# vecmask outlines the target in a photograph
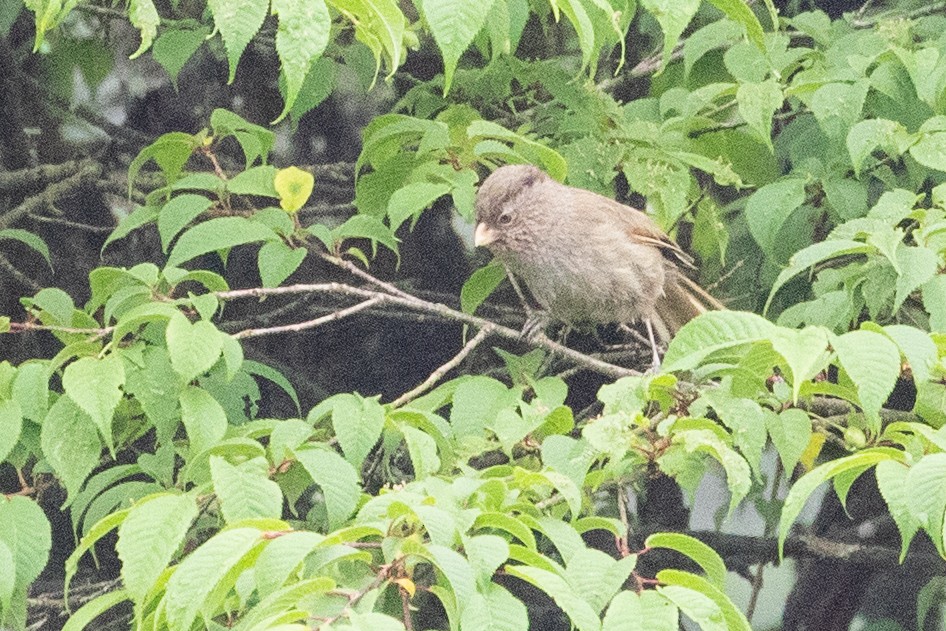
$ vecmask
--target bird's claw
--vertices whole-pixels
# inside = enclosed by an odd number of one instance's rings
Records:
[[[529,342],[534,342],[544,335],[546,329],[549,323],[549,319],[546,313],[539,311],[534,311],[528,315],[520,334],[520,339]]]

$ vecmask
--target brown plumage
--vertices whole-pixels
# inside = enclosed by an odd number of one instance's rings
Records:
[[[540,305],[552,316],[571,325],[644,321],[665,341],[693,317],[705,311],[724,307],[683,273],[682,268],[692,268],[692,260],[646,214],[596,193],[560,184],[532,165],[507,165],[496,170],[481,184],[476,201],[476,245],[487,247],[523,281]]]

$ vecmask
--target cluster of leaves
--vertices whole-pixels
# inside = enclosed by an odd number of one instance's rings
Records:
[[[809,472],[792,484],[778,518],[781,544],[814,488],[829,480],[843,501],[857,477],[871,468],[906,548],[921,529],[945,557],[946,471],[946,208],[942,85],[946,71],[942,16],[855,24],[812,12],[794,17],[783,31],[770,2],[761,20],[740,1],[642,0],[643,13],[664,35],[663,71],[648,96],[623,105],[605,91],[575,79],[575,68],[593,73],[602,56],[624,39],[637,7],[627,0],[553,0],[537,8],[539,21],[565,17],[573,29],[573,60],[528,62],[512,57],[532,9],[525,0],[421,1],[413,24],[394,0],[208,2],[233,77],[243,52],[274,12],[286,114],[299,117],[332,90],[335,59],[370,61],[369,75],[398,70],[410,45],[429,32],[444,57],[444,76],[410,89],[393,112],[369,124],[356,170],[356,216],[337,226],[301,224],[300,212],[316,185],[303,170],[270,166],[274,134],[225,110],[215,110],[204,133],[167,133],[141,152],[128,169],[131,184],[153,161],[163,182],[110,236],[104,247],[138,229],[156,229],[167,264],[95,269],[90,276],[91,299],[81,308],[62,290],[45,289],[22,303],[64,346],[56,357],[0,366],[0,461],[31,475],[50,472],[62,482],[79,545],[66,566],[69,579],[101,538],[116,529],[123,588],[89,601],[68,623],[77,630],[120,603],[133,602],[136,628],[303,628],[313,620],[334,629],[405,629],[405,612],[417,606],[431,629],[528,629],[529,617],[515,586],[525,581],[546,593],[578,629],[677,629],[681,613],[706,629],[748,629],[749,623],[724,592],[725,565],[713,550],[684,534],[653,534],[643,549],[670,548],[691,559],[700,573],[666,568],[649,577],[636,572],[639,554],[627,549],[628,522],[607,511],[658,468],[692,493],[705,474],[722,468],[734,507],[763,497],[762,454],[771,444],[788,476],[800,465]],[[448,195],[462,217],[471,219],[478,166],[531,161],[570,183],[612,194],[618,172],[668,229],[692,223],[692,243],[709,275],[732,260],[758,261],[731,275],[728,288],[775,307],[779,323],[737,311],[708,314],[684,327],[669,347],[661,374],[620,380],[600,390],[601,415],[576,423],[562,379],[540,375],[537,356],[507,357],[512,386],[484,376],[461,376],[402,406],[347,393],[330,397],[298,419],[259,419],[259,376],[296,395],[282,374],[244,358],[240,342],[216,327],[227,279],[197,265],[205,255],[256,244],[261,285],[280,286],[313,250],[370,260],[345,240],[364,239],[397,252],[396,230]],[[0,625],[23,624],[27,589],[46,563],[50,525],[33,500],[16,496],[0,503]],[[132,0],[127,15],[173,78],[211,31],[201,20],[162,20],[150,0]],[[887,422],[885,403],[899,380],[911,380],[918,391],[911,421]],[[74,3],[28,1],[37,23],[37,45],[74,10]],[[471,312],[503,278],[493,269],[468,283],[463,306]],[[841,419],[822,419],[807,409],[823,397],[847,402],[851,412]],[[216,162],[217,148],[235,140],[245,159],[231,177]],[[852,453],[815,466],[826,440],[838,439]],[[607,553],[589,547],[587,534],[598,530],[623,543]],[[469,47],[491,63],[483,69],[457,68]],[[532,113],[529,126],[503,125],[524,109]],[[681,60],[671,60],[676,42],[689,26]],[[3,232],[41,251],[45,246],[21,233]],[[340,31],[351,28],[358,43],[350,45]],[[202,155],[214,170],[194,170]]]

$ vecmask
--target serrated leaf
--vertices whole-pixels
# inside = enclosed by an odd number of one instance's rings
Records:
[[[112,423],[114,412],[122,398],[122,387],[125,383],[125,375],[122,360],[113,354],[101,359],[90,357],[80,358],[66,367],[62,379],[64,391],[95,423],[109,449],[113,450]]]
[[[163,30],[161,34],[154,42],[152,49],[152,56],[166,71],[171,79],[172,83],[176,88],[178,75],[187,62],[205,41],[211,30],[204,26],[195,27],[184,24],[177,24]]]
[[[441,469],[441,461],[437,452],[437,443],[428,433],[406,425],[400,428],[407,446],[415,479],[422,479],[434,474]]]
[[[473,314],[476,310],[493,292],[506,277],[506,270],[498,260],[494,260],[485,266],[474,271],[461,289],[460,298],[461,310],[466,313]]]
[[[590,604],[576,594],[574,589],[561,577],[549,571],[525,565],[506,565],[506,572],[531,584],[548,594],[553,600],[568,616],[572,623],[581,631],[598,631],[600,627],[599,617]]]
[[[637,562],[637,555],[629,555],[616,561],[603,552],[590,548],[580,550],[568,559],[565,574],[565,578],[575,591],[576,595],[584,599],[600,614],[611,599],[619,592],[634,570]]]
[[[657,586],[657,592],[666,598],[697,624],[702,631],[729,631],[725,615],[720,606],[708,596],[700,592],[690,588],[678,585]]]
[[[16,590],[24,590],[40,575],[47,563],[52,544],[50,523],[42,509],[33,499],[22,496],[11,495],[0,500],[0,540],[10,552],[13,560],[12,570],[14,575],[13,585]]]
[[[789,261],[788,267],[781,272],[773,285],[763,311],[766,312],[778,290],[791,279],[815,265],[829,259],[854,254],[864,254],[874,251],[874,247],[863,242],[843,239],[832,239],[810,245],[795,253]]]
[[[26,230],[13,228],[8,228],[0,230],[0,239],[10,239],[18,241],[26,245],[43,256],[52,271],[53,268],[48,247],[42,238]]]
[[[102,445],[97,427],[92,418],[67,396],[62,396],[52,406],[43,421],[40,439],[44,457],[66,488],[68,495],[73,495],[98,463],[102,452]]]
[[[63,626],[61,631],[82,631],[90,627],[91,623],[107,611],[129,599],[129,592],[124,589],[117,589],[97,596],[86,602],[77,610],[71,613]]]
[[[823,483],[847,471],[872,466],[887,460],[901,461],[904,455],[901,451],[884,447],[865,449],[852,455],[839,458],[823,464],[815,468],[797,480],[789,491],[784,503],[779,524],[779,553],[781,558],[783,554],[784,542],[791,526],[801,511],[810,495]]]
[[[308,448],[292,450],[296,458],[313,480],[322,490],[329,527],[334,530],[342,526],[357,506],[361,490],[359,483],[360,478],[352,465],[336,453],[327,449],[318,447]]]
[[[16,445],[20,437],[22,428],[23,416],[20,406],[16,400],[2,400],[0,403],[0,463],[5,462],[6,458]]]
[[[211,114],[210,121],[213,134],[219,138],[232,136],[236,139],[244,153],[245,159],[245,166],[248,170],[259,158],[265,166],[269,154],[272,150],[276,140],[274,132],[261,126],[251,123],[233,112],[222,108],[217,108]]]
[[[724,589],[726,570],[725,564],[719,554],[705,543],[691,536],[681,533],[657,533],[648,537],[644,544],[646,548],[664,548],[674,550],[686,556],[695,562],[703,569],[710,583],[720,590]]]
[[[270,241],[261,247],[258,254],[258,267],[263,287],[277,287],[296,271],[306,257],[307,252],[306,248],[292,248],[281,241]]]
[[[177,241],[168,259],[167,266],[178,266],[198,256],[216,251],[227,250],[236,246],[254,242],[275,240],[279,238],[271,229],[260,223],[241,217],[218,217],[201,223],[186,231]]]
[[[827,368],[828,360],[831,354],[828,349],[830,332],[821,327],[807,327],[800,330],[779,328],[774,331],[770,339],[774,350],[781,355],[784,360],[792,386],[793,402],[797,402],[802,385],[823,370]]]
[[[878,148],[884,148],[892,154],[897,155],[895,148],[895,135],[899,132],[905,133],[905,130],[901,124],[894,121],[883,119],[866,119],[858,122],[851,127],[846,138],[846,144],[854,168],[855,176],[859,176],[865,160]]]
[[[329,0],[329,4],[334,6],[351,20],[355,27],[356,38],[370,48],[376,62],[375,78],[381,66],[382,54],[386,55],[389,68],[388,78],[390,78],[401,65],[404,52],[404,37],[406,30],[406,20],[396,0]]]
[[[878,463],[875,472],[879,491],[886,503],[891,516],[896,524],[901,537],[901,545],[900,562],[905,559],[911,542],[915,535],[920,525],[910,510],[910,497],[913,493],[913,489],[907,485],[910,469],[898,462],[890,460]]]
[[[259,30],[265,19],[269,3],[255,0],[208,0],[207,5],[212,15],[216,29],[220,31],[226,48],[229,65],[229,72],[228,83],[232,83],[238,63],[246,47]]]
[[[187,386],[180,394],[181,417],[190,442],[191,454],[195,455],[204,452],[223,438],[228,424],[225,411],[217,400],[212,397],[206,390],[193,386]]]
[[[468,606],[463,610],[460,621],[461,628],[465,631],[518,631],[529,628],[528,612],[523,602],[514,596],[502,586],[494,583],[489,583],[473,594]]]
[[[181,547],[192,523],[199,513],[195,499],[189,495],[165,494],[147,499],[135,505],[119,526],[116,550],[122,563],[121,575],[127,592],[136,603],[141,605],[145,597],[171,562],[175,554]]]
[[[135,52],[130,55],[130,59],[134,59],[144,53],[151,45],[157,32],[157,27],[160,23],[160,18],[156,8],[151,0],[130,0],[128,6],[128,11],[129,23],[140,31],[141,37],[141,42],[139,47]]]
[[[664,369],[668,372],[693,369],[705,358],[716,351],[769,338],[776,328],[772,323],[757,315],[745,312],[725,311],[716,311],[703,314],[683,326],[672,339],[664,358]]]
[[[371,241],[373,249],[376,250],[378,242],[397,254],[398,250],[398,240],[391,229],[376,218],[368,215],[359,214],[352,217],[332,231],[333,241],[340,242],[349,238],[365,238]]]
[[[203,195],[185,194],[174,197],[160,209],[157,223],[162,245],[162,251],[166,253],[171,242],[175,236],[195,219],[210,208],[212,201]]]
[[[279,16],[275,42],[276,51],[280,60],[283,74],[285,78],[284,107],[282,112],[273,123],[278,122],[291,111],[313,64],[323,53],[328,43],[331,24],[331,17],[323,0],[272,0],[272,13]]]
[[[724,442],[715,432],[705,429],[689,429],[673,433],[673,441],[681,444],[689,453],[698,452],[707,453],[720,463],[726,473],[727,486],[731,494],[729,509],[730,514],[748,493],[751,487],[751,469],[746,459]]]
[[[279,371],[264,364],[250,360],[243,361],[243,370],[249,374],[265,378],[275,384],[287,394],[295,404],[297,413],[300,409],[300,404],[296,391],[288,379]]]
[[[808,415],[802,410],[795,408],[789,408],[777,414],[766,408],[764,417],[767,430],[774,446],[779,455],[785,472],[790,475],[794,470],[810,442],[812,435],[812,422]]]
[[[231,464],[224,458],[217,456],[210,456],[210,469],[214,492],[220,501],[222,513],[226,522],[230,524],[246,519],[259,518],[278,518],[282,516],[283,496],[279,485],[269,478],[269,465],[265,458],[254,458],[235,465]]]
[[[911,156],[922,165],[935,170],[942,171],[946,171],[946,133],[942,132],[934,132],[921,135],[918,141],[909,150]]]
[[[181,312],[177,311],[169,318],[165,336],[171,365],[184,383],[189,383],[208,370],[216,363],[222,352],[222,343],[219,332],[212,323],[202,320],[192,323]]]
[[[906,497],[907,507],[912,518],[926,530],[941,556],[946,556],[946,546],[944,546],[944,511],[946,511],[946,453],[935,453],[926,455],[910,468],[905,478],[905,488],[909,490]]]
[[[541,164],[542,168],[554,179],[561,182],[566,178],[568,171],[568,165],[564,158],[556,151],[537,141],[507,129],[493,122],[484,120],[473,120],[467,128],[467,135],[471,140],[482,137],[504,141],[513,143],[513,148],[519,153],[528,154],[527,157]]]
[[[916,290],[926,283],[936,275],[940,265],[940,256],[932,250],[923,246],[917,247],[905,246],[901,244],[896,251],[896,265],[899,269],[896,284],[896,293],[892,310],[895,311],[899,310],[904,301]]]
[[[128,167],[128,194],[131,198],[134,182],[140,170],[148,161],[153,159],[158,165],[165,177],[168,185],[172,184],[178,179],[184,166],[190,157],[192,152],[200,145],[200,141],[194,136],[180,132],[171,132],[162,135],[150,145],[141,150]]]
[[[465,0],[421,0],[420,5],[433,37],[441,51],[444,62],[444,94],[449,92],[457,62],[462,54],[472,42],[474,37],[481,29],[494,0],[486,0],[480,3],[472,3]]]
[[[429,207],[438,199],[450,192],[451,187],[444,183],[422,182],[414,182],[397,189],[390,197],[387,208],[387,216],[392,230],[396,231],[404,221],[413,216],[417,216],[420,212]]]
[[[883,327],[882,331],[892,339],[906,358],[915,382],[926,382],[930,377],[932,367],[936,364],[938,353],[936,344],[928,333],[915,327],[904,325],[892,325]]]
[[[241,571],[252,559],[264,543],[261,532],[254,528],[236,528],[218,533],[187,556],[178,566],[168,581],[162,604],[166,612],[168,624],[176,629],[190,629],[205,604],[214,592],[225,592],[224,588],[232,585]],[[218,611],[212,611],[209,615],[216,615]]]
[[[750,232],[763,251],[773,257],[777,237],[781,228],[792,213],[806,201],[805,179],[795,177],[782,179],[763,186],[753,193],[746,202],[745,215]]]
[[[872,419],[879,420],[879,411],[895,386],[900,373],[900,353],[895,344],[886,336],[866,330],[859,330],[846,333],[833,339],[832,344],[837,353],[840,364],[853,382],[857,390],[859,402],[865,414]]]
[[[713,5],[721,11],[729,18],[743,27],[750,41],[757,46],[763,53],[766,49],[764,38],[764,31],[758,19],[749,6],[744,0],[709,0]]]
[[[687,572],[673,569],[664,569],[656,574],[657,580],[669,586],[680,586],[706,596],[720,609],[724,619],[724,628],[728,631],[752,631],[749,623],[745,616],[734,604],[721,588],[701,577]],[[714,625],[717,619],[715,613],[707,619]],[[700,623],[703,629],[707,628],[703,621],[695,618],[694,620]]]
[[[332,397],[310,412],[309,417],[311,421],[318,410],[325,404],[331,412],[332,426],[345,457],[356,469],[360,469],[368,454],[380,438],[384,423],[384,409],[376,399],[367,399],[355,394],[340,394]]]
[[[661,68],[666,67],[670,60],[672,52],[680,36],[689,24],[699,7],[701,0],[641,0],[641,5],[656,19],[664,33],[664,43]]]
[[[783,105],[784,97],[780,86],[775,80],[771,79],[760,83],[740,83],[736,95],[738,107],[740,114],[759,139],[767,145],[770,151],[773,151],[772,139],[772,119],[775,112]],[[734,0],[743,7],[747,6],[740,0]]]

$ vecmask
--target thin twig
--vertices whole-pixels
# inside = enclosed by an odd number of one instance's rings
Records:
[[[324,324],[337,321],[381,303],[380,297],[371,298],[341,310],[334,311],[324,316],[310,320],[292,324],[270,327],[245,329],[234,334],[233,337],[239,339],[284,333],[292,333],[315,328]]]
[[[478,331],[476,335],[466,343],[462,349],[452,358],[433,372],[430,375],[425,381],[413,389],[403,394],[390,404],[392,408],[397,408],[407,403],[425,392],[431,388],[447,374],[451,370],[455,368],[478,346],[489,336],[491,327],[484,327]]]
[[[453,309],[444,304],[426,301],[397,290],[397,295],[388,292],[353,286],[342,283],[297,284],[271,288],[252,288],[215,292],[214,295],[223,300],[231,300],[279,295],[289,295],[305,293],[322,293],[351,296],[365,299],[379,298],[378,304],[393,305],[434,315],[444,319],[458,321],[479,329],[488,328],[489,334],[513,341],[520,341],[520,332],[497,324],[488,320]],[[544,335],[538,335],[529,342],[556,355],[570,360],[591,370],[616,378],[641,374],[641,372],[612,364],[599,360],[554,342]]]

